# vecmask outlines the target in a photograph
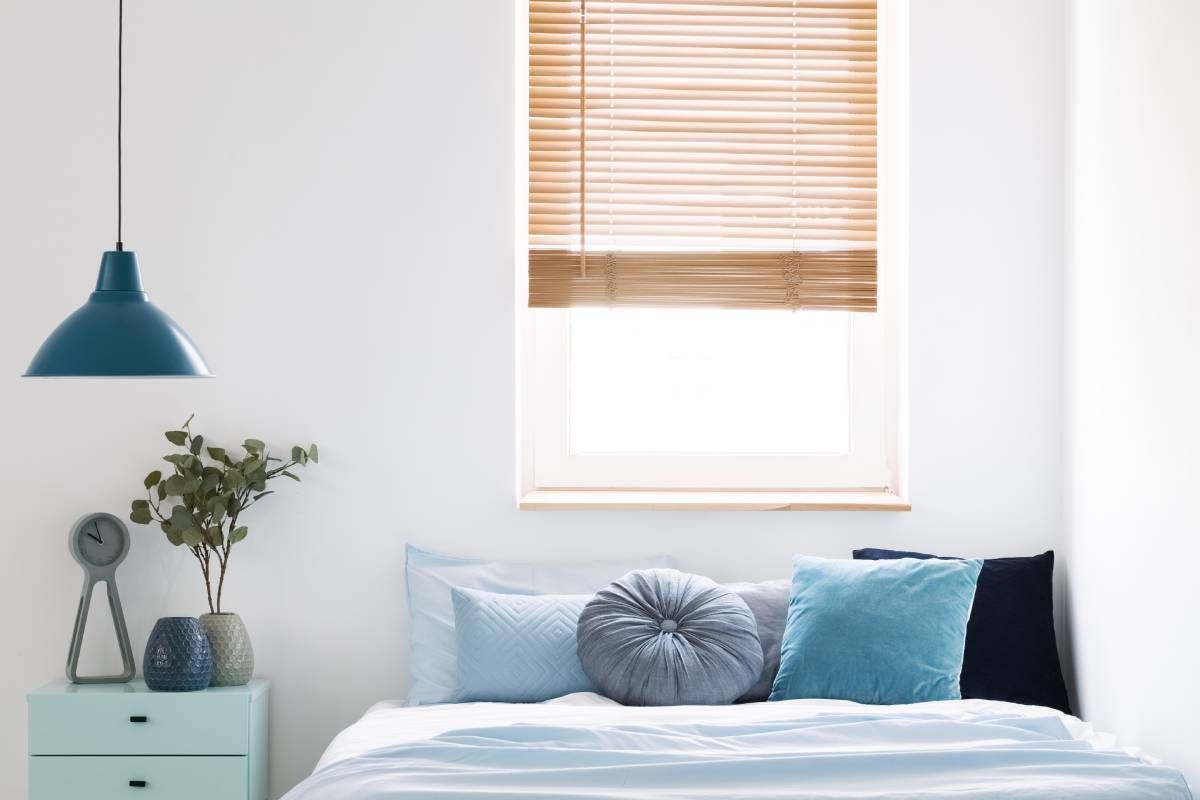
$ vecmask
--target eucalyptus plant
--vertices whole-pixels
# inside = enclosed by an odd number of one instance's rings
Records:
[[[252,438],[244,439],[242,457],[236,460],[225,448],[207,445],[203,436],[191,431],[192,415],[179,429],[165,432],[165,439],[182,450],[162,457],[172,466],[165,477],[161,470],[153,470],[143,479],[147,498],[133,500],[130,517],[134,523],[149,524],[156,521],[171,545],[186,547],[198,561],[204,578],[209,611],[220,614],[222,593],[234,545],[247,537],[249,528],[241,520],[245,512],[274,491],[267,488],[270,482],[281,477],[300,482],[300,477],[292,470],[318,461],[318,449],[315,443],[307,448],[292,446],[288,460],[272,456],[263,441]],[[215,605],[212,582],[215,558],[218,575]]]

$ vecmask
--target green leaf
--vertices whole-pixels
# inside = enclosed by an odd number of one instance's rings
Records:
[[[144,487],[148,490],[154,487],[161,479],[161,472],[157,470],[150,472],[144,480]]]
[[[196,528],[190,528],[183,532],[182,537],[183,542],[190,546],[195,546],[204,542],[204,537],[201,531]]]
[[[139,508],[149,508],[149,501],[140,499],[136,499],[131,502],[131,507],[135,510]]]
[[[248,528],[245,526],[239,526],[232,531],[229,536],[229,543],[233,544],[245,539],[248,533]]]
[[[193,454],[198,456],[202,452],[203,442],[203,436],[198,435],[193,437],[190,448],[190,450]]]
[[[318,447],[314,442],[310,447],[308,451],[308,456],[314,463],[318,463]]]
[[[166,479],[163,484],[165,488],[165,494],[173,496],[180,496],[184,494],[185,483],[188,479],[180,475],[173,475]]]
[[[187,438],[187,434],[184,430],[166,431],[165,436],[168,441],[175,445],[180,446],[185,444]]]
[[[209,447],[207,451],[210,458],[221,463],[225,460],[226,454],[225,448],[215,447]]]
[[[267,496],[267,495],[275,493],[273,489],[269,491],[264,491],[260,493],[255,495],[252,499],[256,501],[263,497]]]
[[[134,507],[130,514],[130,520],[139,524],[149,524],[152,520],[152,516],[148,507]]]
[[[223,542],[223,530],[218,526],[211,526],[206,531],[206,538],[209,544],[214,547],[220,547]]]
[[[303,448],[294,445],[291,449],[291,459],[296,462],[301,462],[306,454]]]
[[[302,480],[297,476],[289,471],[285,470],[281,474],[285,476],[298,482]]]
[[[163,460],[168,462],[182,469],[188,466],[194,457],[189,454],[170,454],[163,457]]]
[[[249,452],[259,454],[265,449],[265,445],[261,440],[250,438],[244,441],[243,446]]]
[[[157,490],[157,495],[160,502],[164,500],[167,496],[166,487],[166,482],[165,481],[158,483]]]
[[[171,527],[168,523],[164,522],[160,523],[160,527],[172,545],[177,546],[181,545],[183,541],[182,535]]]

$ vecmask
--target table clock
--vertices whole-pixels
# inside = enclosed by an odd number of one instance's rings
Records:
[[[130,543],[128,529],[119,517],[103,512],[87,514],[75,524],[70,533],[68,543],[72,556],[83,567],[85,575],[66,666],[66,675],[71,682],[79,684],[122,683],[131,681],[137,671],[115,580],[115,570],[127,555]],[[124,670],[118,675],[93,676],[79,676],[78,663],[93,590],[98,582],[106,583],[107,595]]]

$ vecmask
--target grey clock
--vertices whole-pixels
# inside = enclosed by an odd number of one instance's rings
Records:
[[[115,580],[116,567],[126,558],[130,545],[128,529],[119,517],[103,512],[87,514],[75,524],[70,533],[68,543],[72,556],[84,568],[85,576],[67,660],[66,675],[72,683],[121,683],[130,681],[135,676],[136,668]],[[103,676],[79,676],[78,663],[94,587],[101,582],[105,583],[108,599],[124,670],[120,674]]]

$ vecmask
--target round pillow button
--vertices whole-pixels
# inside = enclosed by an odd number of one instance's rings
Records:
[[[677,621],[668,619],[662,621],[660,624],[660,631],[667,633],[672,633],[676,631],[678,626]]]

